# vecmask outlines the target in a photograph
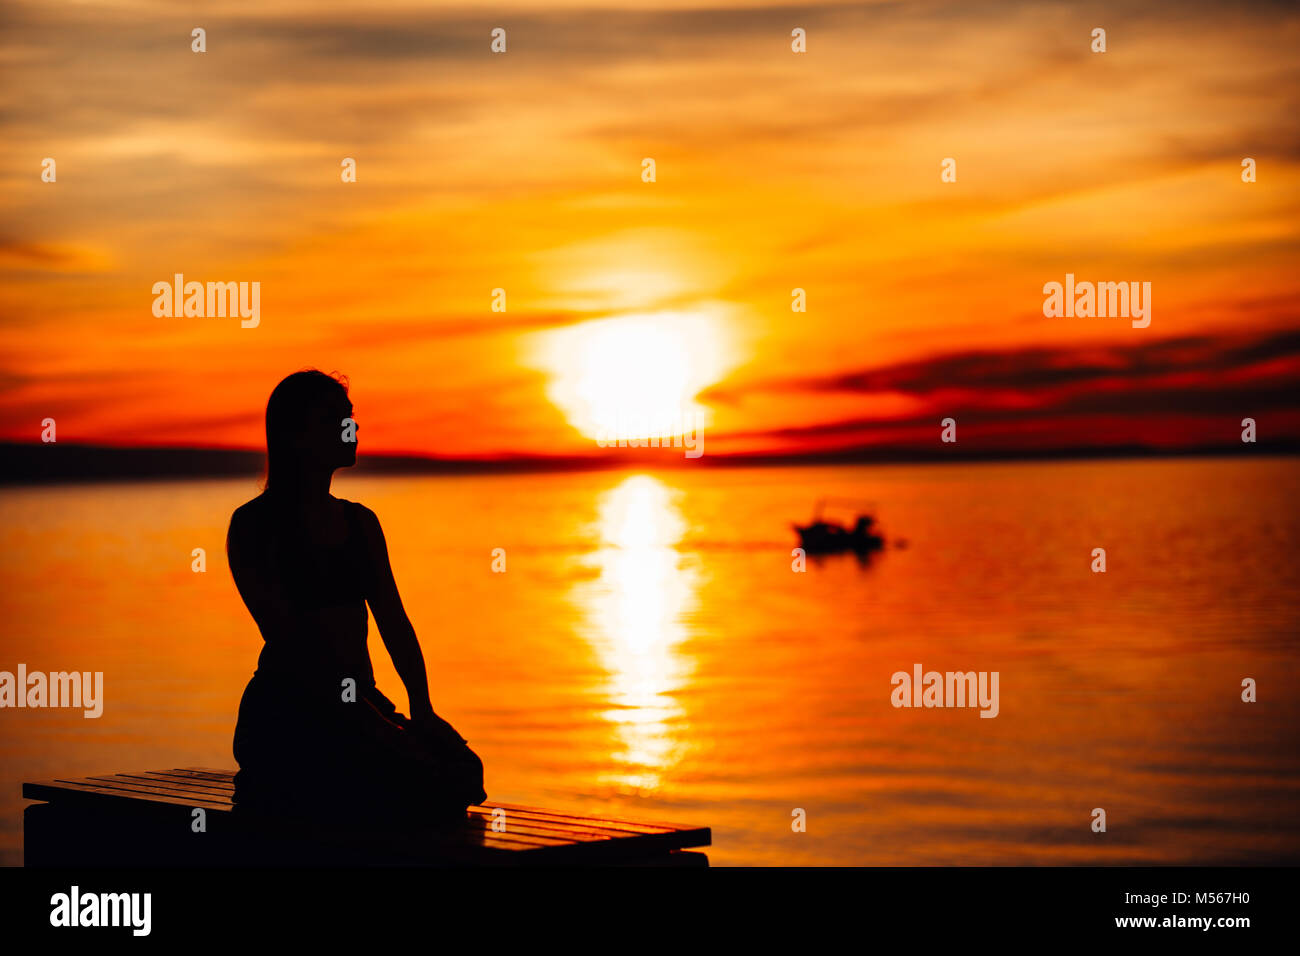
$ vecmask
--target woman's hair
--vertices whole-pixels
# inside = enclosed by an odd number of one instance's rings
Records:
[[[339,400],[348,401],[348,380],[337,373],[327,374],[316,369],[306,369],[289,375],[276,386],[268,401],[266,413],[267,467],[265,490],[271,490],[277,477],[294,471],[294,450],[292,444],[293,437],[311,426],[313,417],[323,408]]]

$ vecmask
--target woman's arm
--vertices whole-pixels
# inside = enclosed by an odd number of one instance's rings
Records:
[[[369,562],[374,574],[367,586],[367,599],[379,629],[382,640],[407,691],[413,720],[422,724],[435,718],[430,700],[424,659],[413,627],[404,609],[391,567],[383,532],[377,516],[370,510],[360,506],[361,523],[367,543]]]

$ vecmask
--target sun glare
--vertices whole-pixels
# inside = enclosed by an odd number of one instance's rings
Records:
[[[592,321],[542,334],[534,360],[549,374],[548,398],[564,412],[569,422],[586,438],[609,441],[668,437],[711,425],[711,412],[696,400],[701,391],[719,381],[731,365],[730,344],[724,337],[725,324],[717,314],[703,311],[642,313]]]
[[[660,480],[647,475],[631,475],[600,497],[598,528],[602,546],[591,556],[600,577],[581,581],[574,594],[589,623],[587,633],[609,675],[607,690],[609,707],[602,714],[613,730],[612,768],[602,778],[623,790],[643,793],[657,789],[688,748],[680,736],[685,713],[676,696],[692,676],[693,660],[680,649],[688,636],[684,621],[696,607],[699,571],[685,563],[676,548],[686,529],[686,522],[677,505],[674,492]]]

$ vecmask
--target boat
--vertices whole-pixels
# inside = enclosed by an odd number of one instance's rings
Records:
[[[825,506],[831,499],[819,499],[815,507],[813,520],[807,525],[792,524],[798,534],[804,551],[808,554],[826,554],[852,552],[862,555],[884,549],[885,539],[875,528],[875,517],[868,513],[859,513],[852,527],[826,520],[822,515]]]

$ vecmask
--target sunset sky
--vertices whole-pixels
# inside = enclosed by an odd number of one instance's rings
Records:
[[[283,375],[309,365],[349,376],[363,450],[459,457],[597,454],[592,422],[618,407],[704,416],[708,454],[786,453],[938,443],[940,418],[956,417],[960,440],[1004,448],[1231,444],[1245,415],[1258,419],[1261,440],[1300,440],[1300,133],[1300,16],[1291,5],[966,2],[767,5],[756,2],[434,4],[6,2],[0,12],[0,439],[38,442],[43,418],[56,418],[60,443],[261,447],[265,398]],[[1151,282],[1152,324],[1141,330],[1124,318],[1045,318],[1042,286],[1069,273],[1081,280]],[[152,286],[178,272],[188,280],[261,282],[261,324],[245,330],[237,318],[154,317]],[[507,29],[507,53],[490,52],[492,28]],[[1092,28],[1107,29],[1107,53],[1090,52]],[[357,159],[357,183],[340,182],[342,158]],[[1242,157],[1258,161],[1257,183],[1241,182]],[[807,30],[807,54],[790,51],[793,28]],[[791,312],[791,289],[806,289],[807,313]],[[192,28],[206,29],[207,53],[191,52]],[[57,160],[57,182],[41,182],[42,158]],[[940,182],[944,158],[956,159],[957,182]],[[643,158],[656,160],[657,182],[641,181]],[[491,311],[495,288],[506,290],[506,312]]]

